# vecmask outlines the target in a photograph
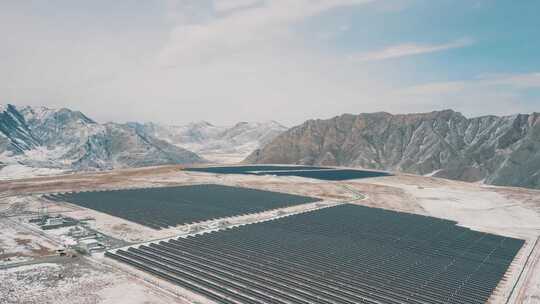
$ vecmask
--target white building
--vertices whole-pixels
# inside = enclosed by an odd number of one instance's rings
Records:
[[[82,239],[78,241],[78,247],[85,251],[89,253],[92,251],[97,250],[104,249],[104,245],[95,239],[91,238],[89,239]]]

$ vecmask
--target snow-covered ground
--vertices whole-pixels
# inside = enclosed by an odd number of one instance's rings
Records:
[[[56,175],[64,173],[67,171],[61,169],[39,168],[26,166],[19,164],[9,164],[6,166],[0,168],[0,180],[5,180],[36,177]]]
[[[540,235],[540,191],[524,189],[487,186],[479,184],[452,181],[434,178],[425,178],[409,175],[403,175],[389,178],[367,179],[362,182],[385,187],[396,188],[403,192],[419,206],[419,213],[457,221],[459,225],[465,226],[476,230],[523,239],[526,243],[510,267],[506,280],[502,281],[489,303],[506,303],[506,299],[511,295],[511,303],[540,303],[540,286],[537,273],[540,273],[540,253],[536,253],[540,248],[534,248],[536,240]],[[519,275],[523,271],[529,276],[522,276],[518,282]],[[518,288],[512,294],[512,287],[518,283]],[[530,259],[526,259],[533,250],[536,250]]]
[[[6,152],[0,154],[0,180],[4,180],[54,175],[66,172],[66,169],[55,168],[45,165],[47,164],[51,164],[52,161],[58,158],[65,153],[65,149],[61,148],[53,149],[48,149],[44,147],[37,147],[34,149],[26,151],[24,154],[14,155],[10,152],[4,151]]]
[[[0,271],[0,303],[10,304],[29,303],[50,304],[55,303],[76,304],[150,304],[185,303],[168,296],[163,295],[147,285],[124,274],[104,266],[89,262],[83,258],[77,258],[61,264],[53,263],[47,263],[21,266]]]
[[[4,218],[0,218],[0,266],[8,264],[30,260],[34,258],[53,254],[57,246],[48,240],[32,234],[27,231],[16,228],[18,227],[11,220]]]
[[[329,201],[344,201],[355,197],[348,188],[366,195],[366,199],[353,203],[456,220],[461,225],[482,231],[521,238],[528,242],[513,264],[506,280],[501,283],[490,303],[505,303],[505,299],[522,269],[530,269],[527,275],[522,276],[523,287],[518,287],[519,300],[510,303],[535,303],[540,297],[540,286],[537,275],[540,271],[540,254],[534,254],[529,263],[525,264],[527,257],[531,251],[536,237],[540,234],[540,191],[515,188],[494,187],[421,176],[403,175],[337,182],[328,182],[292,177],[236,175],[223,175],[183,171],[177,166],[160,167],[54,177],[31,180],[10,181],[0,185],[0,194],[13,195],[17,198],[6,202],[28,203],[29,208],[37,208],[36,201],[20,194],[63,191],[109,189],[133,187],[150,187],[199,183],[213,183],[285,192],[319,197]],[[49,205],[50,210],[65,210],[67,215],[79,218],[94,217],[92,227],[109,235],[136,242],[165,237],[184,232],[179,230],[165,230],[156,232],[145,227],[95,211],[60,204],[56,207]],[[136,281],[123,282],[119,287],[100,287],[97,294],[110,304],[117,301],[121,289],[140,284]],[[245,219],[251,222],[260,218]],[[148,296],[152,301],[156,296]]]
[[[540,228],[540,214],[531,206],[503,195],[500,191],[494,191],[494,189],[504,189],[500,188],[469,183],[450,181],[432,178],[424,179],[420,177],[404,175],[393,178],[367,179],[362,182],[378,185],[399,188],[407,194],[429,215],[457,221],[460,225],[483,231],[512,236],[522,237],[527,236],[536,237]],[[523,189],[523,192],[528,192],[532,195],[539,194],[538,202],[540,205],[540,191],[529,190]]]

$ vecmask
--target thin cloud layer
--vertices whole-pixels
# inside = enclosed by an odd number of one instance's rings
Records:
[[[293,24],[321,14],[329,10],[348,6],[365,4],[373,1],[369,0],[290,0],[260,1],[238,0],[227,0],[223,2],[217,0],[214,5],[216,12],[236,10],[223,16],[218,14],[206,21],[196,24],[179,24],[172,31],[168,42],[158,56],[159,64],[168,67],[193,63],[204,63],[220,59],[226,60],[231,56],[238,54],[254,53],[270,49],[276,51],[296,47],[295,40],[301,38],[295,36],[291,29]]]
[[[401,44],[388,47],[381,50],[351,56],[351,59],[359,61],[372,61],[389,59],[405,57],[444,51],[447,50],[465,47],[472,45],[475,42],[469,38],[464,38],[458,40],[442,44],[415,44],[413,43]]]
[[[522,74],[488,75],[484,75],[471,80],[463,81],[437,82],[423,84],[409,87],[394,91],[386,98],[397,100],[407,100],[413,102],[418,106],[427,109],[434,106],[434,101],[437,108],[452,108],[460,110],[465,109],[469,115],[480,115],[491,114],[506,115],[519,113],[508,109],[518,109],[525,112],[539,112],[538,104],[527,104],[525,96],[527,89],[540,89],[540,73],[524,73]],[[490,109],[486,113],[486,107]],[[479,100],[485,102],[477,102]]]
[[[455,12],[446,9],[444,15],[433,16],[441,11],[440,3],[404,0],[191,0],[146,1],[142,4],[96,0],[84,5],[66,1],[57,6],[21,1],[0,4],[0,17],[6,26],[0,28],[0,34],[5,42],[0,50],[0,104],[10,103],[79,109],[99,121],[151,121],[178,124],[204,119],[220,125],[251,120],[276,120],[290,126],[311,118],[325,118],[340,114],[378,111],[405,112],[452,108],[470,115],[493,113],[502,114],[538,110],[540,65],[529,54],[540,49],[534,46],[535,40],[528,40],[527,47],[520,43],[525,27],[516,28],[512,35],[499,39],[506,32],[496,28],[486,34],[475,30],[472,24],[455,29]],[[466,0],[451,8],[480,13],[491,6],[474,7]],[[441,28],[427,26],[436,17]],[[521,46],[526,47],[518,57],[515,53]],[[512,48],[511,56],[504,54],[505,48]],[[487,30],[501,22],[496,18]]]

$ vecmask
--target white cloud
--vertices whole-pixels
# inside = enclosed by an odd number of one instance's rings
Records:
[[[244,8],[259,4],[262,2],[259,0],[219,0],[214,3],[214,7],[217,12],[226,12],[232,10]]]
[[[435,107],[454,107],[467,113],[486,112],[498,107],[513,110],[509,103],[520,99],[519,90],[538,83],[538,75],[489,75],[470,81],[428,84],[409,88],[400,88],[403,81],[414,82],[414,71],[403,71],[390,62],[379,60],[374,66],[348,60],[326,40],[317,39],[317,32],[306,33],[297,29],[305,21],[316,22],[332,10],[333,16],[353,4],[357,10],[369,10],[378,5],[364,6],[365,0],[293,0],[255,1],[231,0],[217,8],[214,0],[171,0],[167,9],[154,16],[149,12],[139,12],[139,18],[118,18],[119,11],[108,13],[109,5],[104,2],[102,20],[90,16],[82,23],[78,14],[50,13],[53,18],[37,17],[24,11],[0,10],[0,16],[8,26],[0,28],[0,36],[5,38],[5,47],[0,48],[0,104],[9,102],[79,109],[99,121],[116,120],[155,121],[178,124],[196,120],[206,120],[220,124],[228,124],[243,120],[277,120],[287,125],[293,125],[309,118],[326,118],[346,112],[353,113],[377,111],[405,112],[431,110]],[[346,30],[348,19],[329,28],[317,27],[320,32]],[[424,51],[460,45],[459,41],[439,46],[423,46]],[[491,100],[501,101],[490,107]],[[351,24],[351,33],[357,25]],[[518,107],[522,111],[530,108]]]
[[[299,38],[294,36],[291,26],[295,23],[320,14],[328,10],[346,6],[364,4],[373,0],[283,0],[265,1],[258,5],[246,7],[239,5],[245,1],[234,0],[224,7],[244,7],[224,16],[217,16],[207,22],[196,24],[180,24],[172,31],[169,41],[159,55],[159,63],[163,66],[176,66],[195,62],[202,63],[222,59],[227,60],[232,55],[261,52],[259,51],[271,49],[277,52],[284,49],[300,47],[294,42]]]
[[[478,78],[477,82],[481,83],[485,85],[503,85],[510,86],[516,88],[540,88],[540,73],[528,73],[524,74],[494,74],[484,75]]]
[[[233,123],[240,120],[260,120],[275,119],[287,124],[299,122],[309,117],[319,116],[337,99],[352,100],[356,89],[365,85],[350,84],[365,78],[361,75],[345,75],[335,58],[303,44],[303,37],[294,31],[295,24],[324,13],[329,10],[370,2],[366,0],[277,0],[246,7],[237,2],[228,6],[236,8],[225,14],[216,14],[211,0],[183,0],[169,2],[161,18],[163,23],[141,24],[141,20],[127,19],[118,24],[89,23],[89,32],[83,32],[74,25],[60,27],[56,19],[36,18],[23,10],[18,12],[0,11],[0,16],[8,18],[9,27],[0,28],[0,35],[13,38],[8,48],[0,48],[0,103],[42,104],[54,107],[65,106],[81,110],[99,121],[153,120],[171,123],[181,123],[203,119],[218,123]],[[117,20],[113,17],[119,12],[111,12],[111,23]],[[369,87],[377,87],[373,82],[365,81]],[[63,17],[65,23],[78,21]],[[158,20],[142,19],[149,22]]]
[[[441,94],[461,92],[472,87],[486,89],[497,87],[510,87],[514,89],[533,88],[540,88],[540,73],[524,73],[522,74],[501,74],[483,75],[471,80],[463,81],[438,82],[412,86],[401,91],[401,92],[414,95],[433,94]]]
[[[395,90],[385,96],[386,100],[396,100],[406,101],[412,107],[428,110],[432,108],[450,108],[462,111],[469,115],[498,114],[505,115],[510,113],[538,111],[538,107],[523,94],[523,89],[540,89],[540,73],[525,73],[521,74],[484,75],[473,80],[428,83]]]
[[[339,27],[339,31],[344,32],[349,31],[350,29],[350,25],[348,24],[344,24]]]
[[[377,51],[353,55],[350,58],[357,61],[374,61],[418,55],[443,51],[451,49],[466,47],[473,44],[473,40],[469,38],[464,38],[458,40],[442,44],[418,44],[410,43],[391,46]]]

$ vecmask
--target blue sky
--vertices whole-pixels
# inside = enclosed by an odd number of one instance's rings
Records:
[[[507,115],[522,112],[540,111],[540,23],[540,1],[454,0],[210,0],[126,1],[53,1],[3,1],[0,5],[0,36],[3,40],[0,56],[0,103],[8,103],[68,107],[81,110],[99,121],[154,121],[177,124],[200,120],[223,124],[252,120],[277,120],[289,126],[311,118],[327,118],[344,113],[387,111],[394,113],[419,112],[451,108],[470,116],[493,114]]]

